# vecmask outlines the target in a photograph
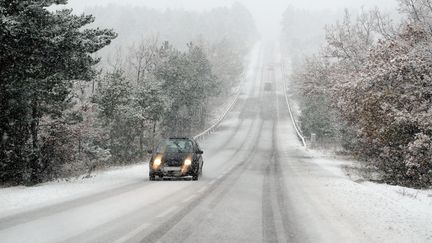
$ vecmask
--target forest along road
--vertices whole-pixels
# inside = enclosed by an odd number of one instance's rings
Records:
[[[149,181],[147,173],[143,171],[143,180],[130,185],[56,205],[0,219],[0,242],[412,242],[416,235],[428,233],[415,231],[408,222],[414,221],[397,202],[370,191],[365,187],[349,180],[313,163],[296,136],[285,102],[278,50],[275,45],[264,45],[256,54],[243,85],[239,101],[215,133],[200,141],[205,152],[204,174],[199,181],[179,180]]]

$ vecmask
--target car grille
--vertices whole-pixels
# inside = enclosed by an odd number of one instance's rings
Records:
[[[182,165],[182,161],[176,160],[169,160],[165,162],[165,165],[168,166],[180,166]]]

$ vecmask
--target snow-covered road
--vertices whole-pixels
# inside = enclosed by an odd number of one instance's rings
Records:
[[[284,98],[281,70],[278,66],[277,49],[273,46],[263,46],[257,53],[242,89],[239,101],[215,133],[201,141],[205,160],[203,176],[198,182],[182,180],[149,181],[146,165],[135,166],[100,177],[106,186],[97,185],[98,178],[88,181],[87,190],[85,181],[78,186],[71,182],[68,187],[78,188],[79,193],[75,195],[52,197],[49,188],[66,187],[68,183],[42,185],[38,191],[48,193],[46,201],[42,199],[32,204],[31,197],[25,197],[26,188],[13,193],[8,189],[0,189],[0,202],[20,197],[27,202],[19,203],[29,211],[12,205],[0,209],[0,242],[432,242],[432,199],[427,193],[413,196],[399,194],[398,189],[367,183],[360,184],[351,180],[340,171],[340,163],[333,160],[323,160],[301,147],[290,118]],[[272,91],[265,91],[264,87],[267,82],[272,83]],[[36,195],[39,188],[35,188],[29,195]]]

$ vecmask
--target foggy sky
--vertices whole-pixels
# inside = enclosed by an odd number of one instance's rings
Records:
[[[309,0],[120,0],[69,0],[69,6],[79,11],[81,11],[87,7],[112,3],[124,5],[145,6],[160,9],[172,8],[176,9],[195,10],[202,10],[220,6],[229,6],[236,2],[240,2],[248,8],[254,16],[257,25],[260,31],[264,35],[273,35],[279,32],[281,17],[285,9],[290,5],[296,8],[313,10],[322,9],[334,10],[348,8],[354,9],[363,7],[368,8],[379,7],[386,10],[393,10],[397,8],[397,0]]]

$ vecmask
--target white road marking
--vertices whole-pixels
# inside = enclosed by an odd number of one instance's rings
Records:
[[[162,218],[169,214],[177,209],[177,206],[174,206],[166,210],[157,216],[155,217],[158,218]]]
[[[181,202],[185,203],[190,201],[197,196],[193,195],[188,197]]]
[[[211,186],[217,181],[215,180],[213,180],[207,185]]]
[[[126,242],[130,240],[136,236],[141,232],[150,226],[150,224],[146,223],[145,223],[134,230],[130,232],[124,236],[114,242],[115,243],[122,243]]]

